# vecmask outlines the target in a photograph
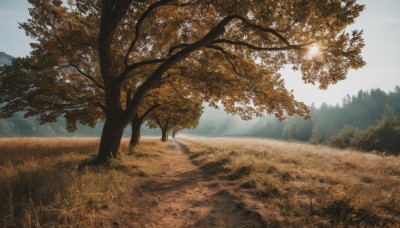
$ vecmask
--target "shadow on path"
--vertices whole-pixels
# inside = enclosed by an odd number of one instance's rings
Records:
[[[177,143],[172,142],[165,151],[163,158],[163,163],[162,172],[156,177],[154,182],[146,183],[140,188],[141,194],[145,200],[145,206],[143,209],[143,214],[136,225],[144,227],[265,227],[266,225],[259,214],[247,209],[238,197],[225,190],[219,179],[214,179],[211,173],[204,169],[200,169],[192,164]]]

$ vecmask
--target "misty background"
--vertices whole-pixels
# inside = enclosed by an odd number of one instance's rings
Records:
[[[264,137],[278,139],[305,141],[316,143],[327,143],[331,137],[336,136],[344,127],[352,127],[363,130],[376,123],[382,118],[385,109],[389,109],[396,113],[400,113],[400,86],[394,86],[392,91],[386,92],[380,89],[362,90],[355,94],[349,94],[341,98],[341,104],[331,105],[324,103],[318,106],[312,104],[310,107],[311,120],[305,120],[297,116],[287,117],[285,121],[280,121],[276,118],[272,116],[255,117],[248,121],[244,121],[238,116],[227,115],[223,109],[214,109],[204,104],[205,108],[198,127],[194,129],[184,130],[178,133],[212,137],[219,136],[231,136]],[[66,131],[66,122],[63,118],[59,118],[55,123],[41,125],[34,117],[24,118],[24,113],[15,113],[11,118],[3,119],[0,118],[0,137],[100,137],[102,129],[102,123],[97,124],[94,128],[82,125],[78,125],[78,130],[71,133]],[[142,129],[142,135],[160,135],[160,129],[149,129],[145,123]],[[10,64],[13,57],[3,52],[0,52],[0,65]],[[125,129],[125,137],[130,137],[130,126]]]

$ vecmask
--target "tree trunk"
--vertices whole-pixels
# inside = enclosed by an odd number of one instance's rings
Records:
[[[131,148],[135,147],[135,146],[139,145],[140,137],[140,132],[141,126],[143,123],[146,117],[159,107],[161,106],[159,104],[155,104],[148,108],[145,113],[142,114],[142,116],[138,116],[140,115],[136,112],[131,122],[131,126],[132,128],[130,144]]]
[[[125,127],[123,123],[118,117],[118,115],[114,115],[116,116],[109,116],[106,119],[103,129],[101,137],[99,152],[97,157],[99,160],[99,162],[105,161],[109,159],[110,158],[118,158],[119,156],[119,151],[120,143],[123,133],[123,131]]]
[[[131,123],[132,130],[130,144],[131,147],[135,147],[135,146],[139,145],[140,135],[140,131],[142,123],[141,118],[134,118]]]
[[[177,131],[173,130],[172,133],[172,138],[175,139],[175,134],[176,136]]]
[[[169,126],[169,120],[167,119],[165,123],[165,126],[162,126],[162,125],[158,119],[156,119],[158,124],[161,129],[162,133],[162,137],[161,140],[162,142],[166,142],[168,140]]]
[[[162,136],[161,140],[162,142],[166,142],[168,139],[168,132],[167,128],[161,129],[162,131]]]

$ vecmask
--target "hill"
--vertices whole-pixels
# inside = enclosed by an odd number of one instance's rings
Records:
[[[10,55],[7,54],[3,52],[0,52],[0,66],[7,65],[11,64],[11,63],[14,58]]]

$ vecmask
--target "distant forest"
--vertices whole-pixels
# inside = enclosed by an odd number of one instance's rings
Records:
[[[389,152],[399,154],[400,150],[400,87],[396,86],[394,91],[385,92],[380,89],[374,89],[367,91],[360,90],[355,96],[348,95],[342,99],[342,104],[333,106],[324,103],[317,109],[313,104],[310,108],[311,121],[305,120],[297,116],[289,117],[282,122],[271,116],[256,118],[248,122],[248,124],[243,124],[238,117],[225,116],[219,112],[206,112],[204,117],[200,122],[200,126],[196,129],[185,132],[199,135],[208,136],[239,136],[262,137],[289,140],[304,141],[319,144],[328,144],[342,148],[351,147],[358,149],[369,151],[376,150],[382,152]]]
[[[389,149],[375,146],[366,147],[360,146],[360,141],[365,140],[367,132],[388,120],[393,122],[387,123],[394,128],[390,129],[385,138],[394,137],[394,141],[399,141],[400,135],[400,87],[396,86],[394,91],[386,92],[379,89],[374,89],[367,91],[360,90],[356,95],[348,95],[342,99],[342,104],[333,106],[324,103],[318,108],[313,105],[310,108],[311,122],[297,116],[289,117],[282,122],[272,116],[256,117],[249,121],[243,121],[237,116],[229,116],[224,111],[207,107],[200,121],[199,128],[183,131],[180,133],[204,136],[233,136],[262,137],[288,140],[305,141],[318,144],[329,144],[340,147],[355,147],[359,149],[387,151]],[[95,128],[79,125],[77,131],[72,133],[67,132],[65,119],[60,119],[54,123],[41,125],[35,118],[24,118],[23,113],[16,113],[13,117],[6,119],[0,119],[0,137],[69,137],[73,136],[84,137],[101,136],[102,123],[97,124]],[[142,130],[142,135],[160,135],[159,129],[150,129],[143,125]],[[389,143],[374,137],[371,141],[387,144]],[[125,129],[125,136],[130,136],[130,128]]]

